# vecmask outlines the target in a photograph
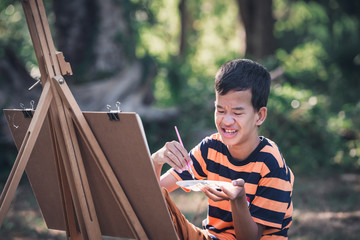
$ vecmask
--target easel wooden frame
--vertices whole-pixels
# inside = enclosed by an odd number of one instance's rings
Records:
[[[62,53],[56,52],[47,20],[42,0],[23,0],[22,2],[40,71],[43,88],[36,111],[23,140],[13,167],[0,197],[0,227],[5,218],[18,185],[23,174],[46,116],[49,120],[52,141],[56,154],[55,158],[62,199],[68,239],[101,239],[102,237],[90,189],[76,135],[75,130],[79,132],[97,166],[100,173],[110,190],[136,239],[149,239],[123,190],[78,105],[71,93],[63,77],[66,74],[72,74],[70,64],[64,61]]]

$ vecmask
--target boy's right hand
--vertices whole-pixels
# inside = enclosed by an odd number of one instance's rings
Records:
[[[151,157],[154,163],[163,165],[161,164],[167,163],[177,171],[181,173],[182,172],[188,169],[187,164],[187,162],[191,162],[189,163],[192,164],[191,158],[189,156],[187,151],[180,143],[176,141],[171,141],[173,142],[167,142],[163,147],[153,154],[152,155]]]

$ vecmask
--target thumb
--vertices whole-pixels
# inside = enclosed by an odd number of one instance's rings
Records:
[[[245,182],[243,181],[245,180],[238,178],[240,179],[233,180],[232,182],[234,186],[238,186],[243,187]]]

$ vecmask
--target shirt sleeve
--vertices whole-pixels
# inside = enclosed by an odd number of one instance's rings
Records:
[[[254,198],[250,206],[250,212],[255,222],[267,226],[281,229],[285,214],[291,203],[291,198],[292,188],[290,172],[286,170],[286,164],[284,169],[279,167],[270,170],[270,172],[260,179],[258,187]]]

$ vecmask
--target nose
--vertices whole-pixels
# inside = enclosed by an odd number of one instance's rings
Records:
[[[232,114],[225,114],[224,118],[223,116],[223,122],[222,120],[223,124],[224,124],[228,126],[233,124],[234,122],[234,118],[230,115]]]

